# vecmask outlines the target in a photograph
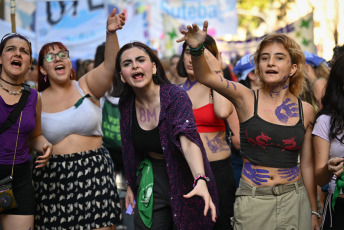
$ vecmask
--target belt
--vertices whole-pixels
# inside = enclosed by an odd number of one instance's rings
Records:
[[[236,196],[257,196],[270,195],[279,196],[286,193],[296,190],[298,192],[299,188],[304,186],[301,178],[299,181],[287,184],[278,184],[271,187],[266,187],[268,186],[262,187],[256,187],[241,179],[240,180],[239,187],[236,192]]]

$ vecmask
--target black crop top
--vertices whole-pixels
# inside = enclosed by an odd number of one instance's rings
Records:
[[[151,130],[143,130],[139,125],[137,119],[135,104],[134,103],[132,126],[132,138],[135,151],[135,152],[139,153],[140,152],[145,153],[152,152],[160,154],[163,154],[163,151],[161,145],[159,131],[158,127],[155,128]]]
[[[257,96],[253,91],[255,100],[254,107],[254,116],[240,124],[241,155],[249,160],[253,163],[258,165],[277,168],[289,168],[297,166],[298,160],[298,155],[304,141],[305,129],[303,122],[303,115],[302,102],[298,98],[299,116],[300,118],[297,124],[293,126],[287,126],[270,123],[260,118],[257,113],[259,91],[257,91]]]

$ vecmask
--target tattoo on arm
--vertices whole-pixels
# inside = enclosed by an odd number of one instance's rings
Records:
[[[225,140],[221,140],[221,133],[218,133],[213,139],[209,139],[207,135],[205,135],[205,140],[206,138],[207,145],[213,154],[216,153],[223,151],[228,151],[230,150],[228,145],[226,141]]]
[[[246,162],[244,165],[243,171],[242,171],[244,175],[254,183],[258,185],[261,185],[261,182],[267,182],[267,179],[265,178],[270,178],[270,175],[266,175],[270,172],[268,170],[262,169],[255,169],[251,167],[256,165],[250,162]]]
[[[284,179],[288,179],[288,181],[292,181],[293,180],[300,175],[300,170],[296,165],[295,167],[283,169],[278,169],[278,175],[280,175],[280,177]]]
[[[278,106],[275,111],[275,114],[278,119],[283,123],[287,123],[289,118],[296,117],[300,116],[299,115],[299,109],[296,103],[292,103],[288,104],[291,100],[290,98],[286,98],[282,105]],[[281,112],[285,111],[284,112],[284,113]]]

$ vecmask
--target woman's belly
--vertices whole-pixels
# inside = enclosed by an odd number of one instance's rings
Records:
[[[209,161],[216,161],[225,159],[229,157],[231,153],[230,148],[226,140],[226,133],[225,131],[220,131],[222,132],[201,133],[200,134],[201,139],[203,143]]]
[[[96,149],[102,147],[102,136],[83,136],[75,134],[71,134],[66,137],[61,141],[53,146],[53,154],[60,155],[68,154],[90,150]]]
[[[301,171],[298,166],[291,168],[275,168],[256,165],[251,162],[245,158],[243,158],[243,166],[242,171],[241,178],[252,185],[258,187],[267,186],[271,187],[278,184],[286,184],[290,183],[295,182],[301,179]]]

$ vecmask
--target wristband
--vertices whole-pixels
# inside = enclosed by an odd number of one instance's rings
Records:
[[[312,215],[316,215],[318,218],[319,220],[321,217],[321,216],[318,212],[314,211],[311,212]]]
[[[204,175],[201,174],[197,176],[196,177],[194,180],[193,187],[195,187],[198,181],[198,180],[202,179],[201,180],[207,181],[205,182],[210,181],[210,179]]]
[[[106,33],[109,35],[113,35],[117,32],[115,31],[110,31],[107,29],[106,28]]]
[[[202,55],[203,55],[205,47],[204,48],[204,44],[201,44],[199,47],[195,48],[193,48],[189,47],[190,51],[190,55],[194,57],[198,57]]]

